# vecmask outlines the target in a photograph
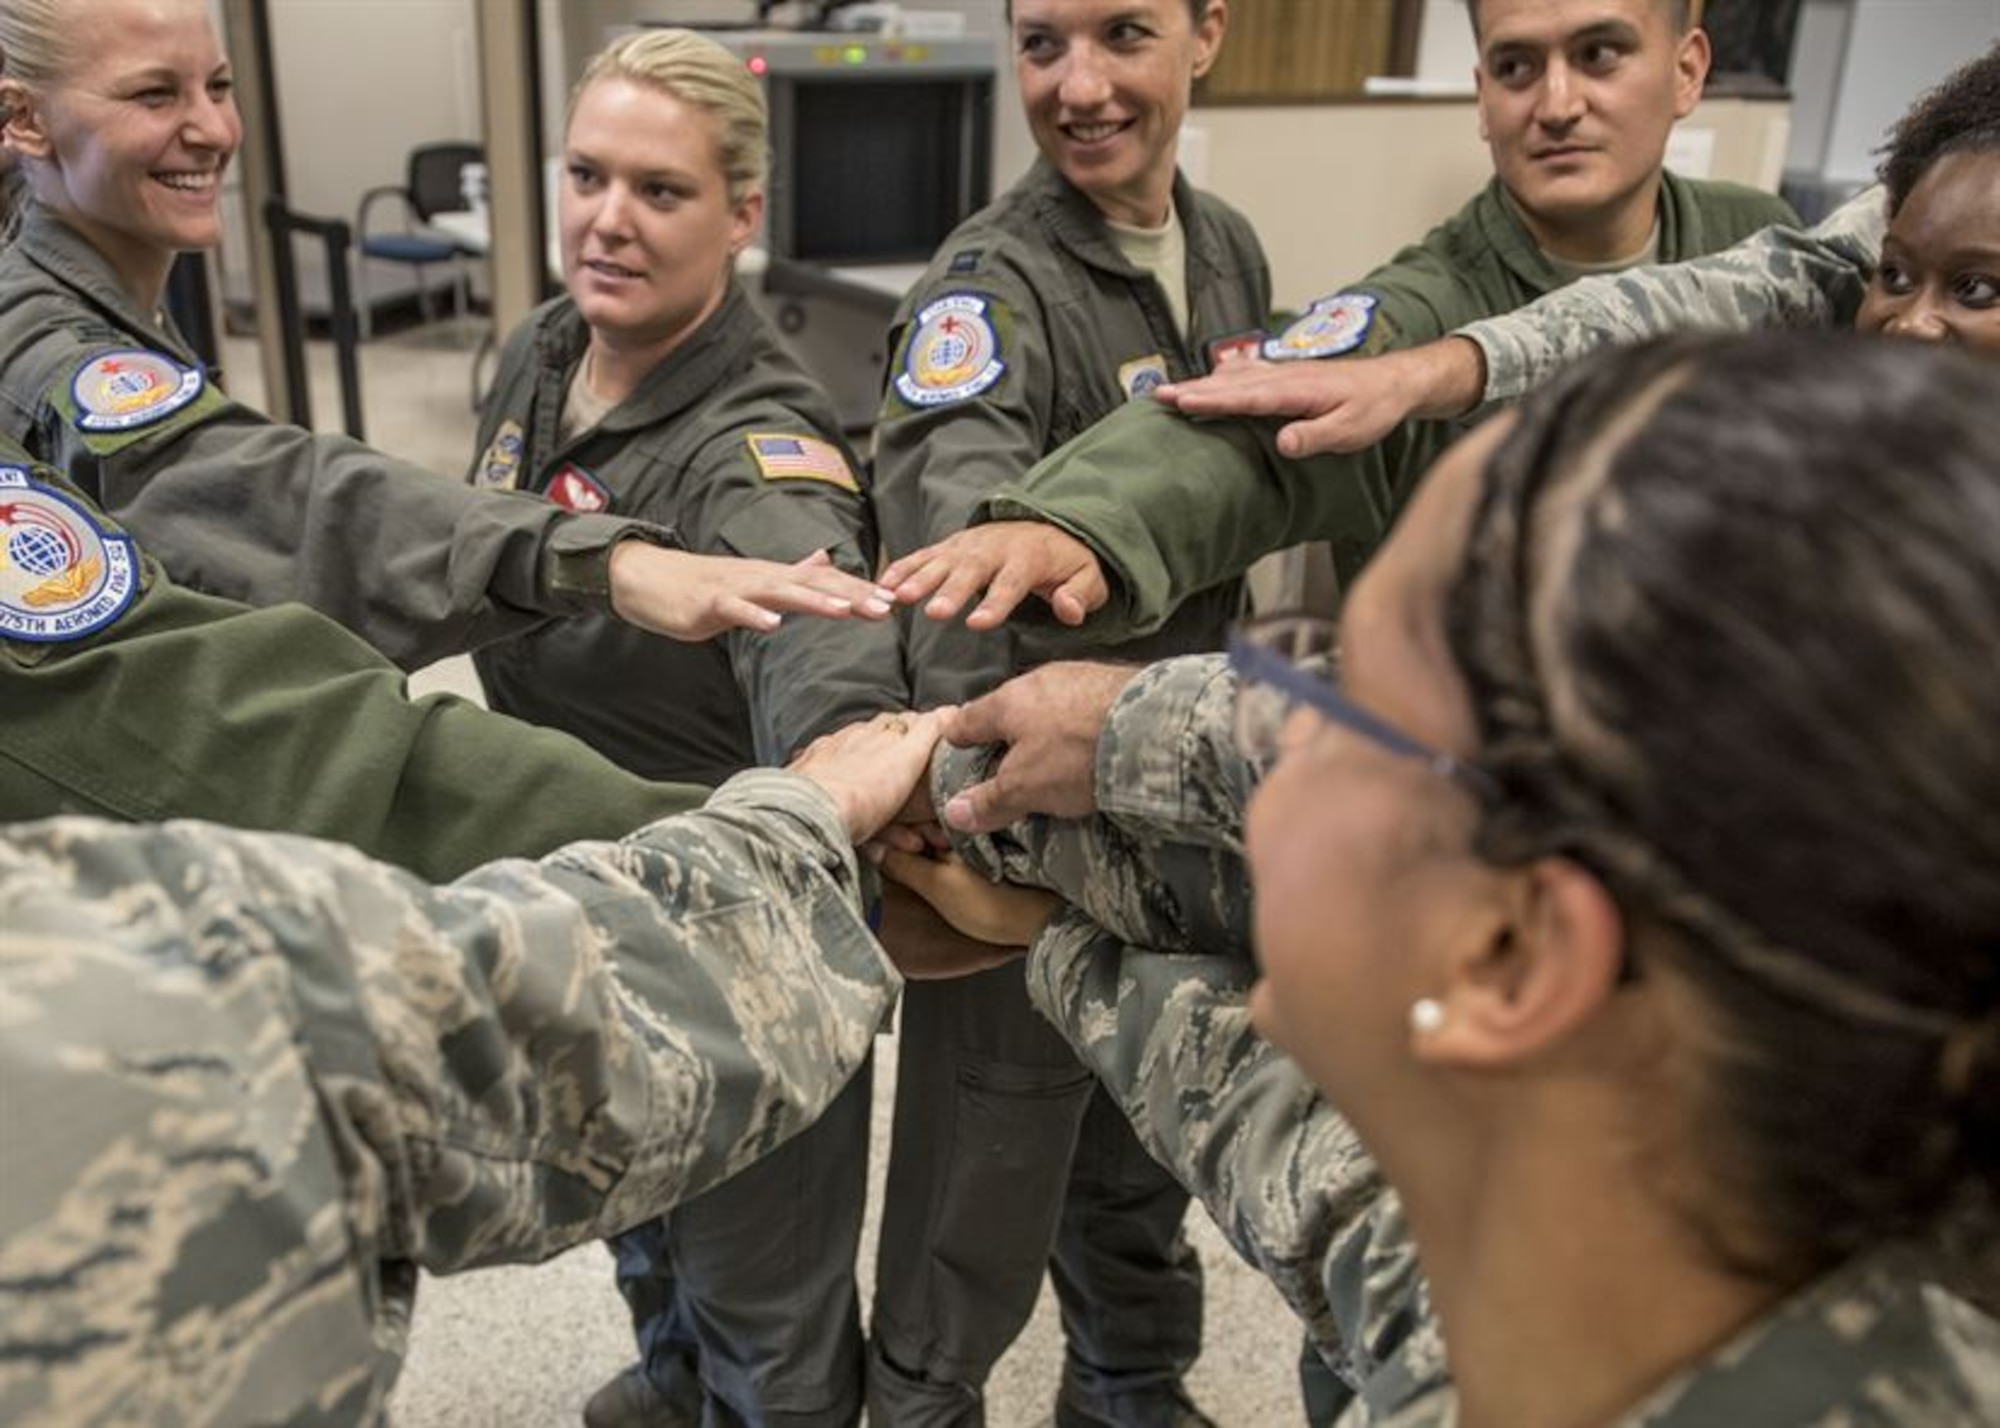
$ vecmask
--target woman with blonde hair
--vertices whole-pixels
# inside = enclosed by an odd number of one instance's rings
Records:
[[[861,577],[876,554],[871,511],[829,399],[782,348],[734,276],[736,259],[760,229],[767,157],[766,110],[758,80],[715,41],[684,30],[650,28],[619,39],[589,62],[568,105],[557,222],[566,292],[535,311],[506,341],[482,419],[471,479],[576,508],[611,512],[671,527],[688,550],[790,563],[823,551]],[[854,1268],[865,1188],[869,1079],[864,1072],[815,1126],[719,1189],[615,1241],[620,1284],[632,1308],[642,1359],[595,1394],[584,1415],[593,1428],[683,1420],[842,1426],[859,1416],[863,1358]],[[894,625],[793,623],[693,646],[645,640],[600,615],[579,615],[479,651],[476,663],[494,708],[574,734],[626,768],[652,778],[714,783],[754,763],[781,762],[816,735],[907,701]]]

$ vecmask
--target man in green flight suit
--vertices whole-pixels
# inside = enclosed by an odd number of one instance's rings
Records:
[[[1793,215],[1780,198],[1736,185],[1684,179],[1662,168],[1668,133],[1701,97],[1710,51],[1687,0],[1473,0],[1479,114],[1496,177],[1457,214],[1367,277],[1318,302],[1263,350],[1274,362],[1376,353],[1427,343],[1470,321],[1510,311],[1587,274],[1705,255]],[[1448,421],[1410,421],[1365,451],[1319,456],[1279,478],[1284,457],[1269,430],[1243,421],[1192,423],[1153,403],[1134,403],[1118,411],[974,509],[973,522],[991,522],[897,561],[884,575],[906,601],[929,599],[928,614],[948,619],[982,588],[990,594],[969,623],[989,629],[1029,590],[1044,593],[1067,624],[1083,618],[1070,596],[1100,578],[1111,584],[1112,600],[1091,619],[1096,641],[1141,636],[1226,564],[1234,572],[1305,526],[1331,542],[1336,572],[1345,585],[1376,547],[1416,481],[1458,429]],[[1162,524],[1161,512],[1187,513]]]

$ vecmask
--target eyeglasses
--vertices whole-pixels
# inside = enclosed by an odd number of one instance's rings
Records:
[[[1471,762],[1423,743],[1345,698],[1337,686],[1338,626],[1332,621],[1312,616],[1278,615],[1243,623],[1231,633],[1228,644],[1229,661],[1238,678],[1235,713],[1238,748],[1254,762],[1267,763],[1276,757],[1280,732],[1289,715],[1301,705],[1396,755],[1417,760],[1434,773],[1462,786],[1483,803],[1498,801],[1499,787],[1490,775]]]

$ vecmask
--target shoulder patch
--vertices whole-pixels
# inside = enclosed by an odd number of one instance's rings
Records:
[[[139,565],[131,538],[104,530],[89,510],[60,492],[33,482],[25,468],[0,465],[0,636],[42,644],[80,639],[114,622],[130,605],[139,587]]]
[[[1123,363],[1118,370],[1118,384],[1128,399],[1143,397],[1169,380],[1166,360],[1162,354],[1155,353]]]
[[[1278,336],[1263,343],[1263,354],[1269,360],[1302,360],[1339,355],[1359,347],[1365,340],[1372,323],[1377,300],[1368,294],[1340,293],[1317,301]]]
[[[954,254],[949,263],[947,271],[954,275],[970,273],[978,269],[984,250],[975,248],[962,250]]]
[[[524,432],[519,422],[509,419],[503,423],[479,461],[474,477],[474,484],[482,488],[499,489],[512,489],[517,486],[524,449]]]
[[[858,493],[859,484],[843,452],[833,443],[813,437],[777,434],[752,434],[745,438],[751,455],[765,481],[793,479],[818,480]]]
[[[902,371],[895,379],[895,388],[905,401],[916,407],[935,407],[971,398],[991,388],[1005,371],[999,340],[986,299],[967,293],[954,293],[939,299],[918,312],[916,328],[906,347]]]
[[[565,463],[550,481],[545,494],[551,502],[568,510],[581,513],[597,513],[607,511],[612,504],[609,489],[591,473],[572,463]]]
[[[78,429],[89,433],[122,432],[152,425],[193,402],[202,392],[206,381],[198,368],[186,367],[163,353],[142,349],[128,349],[98,354],[83,365],[72,379],[70,394],[73,419]]]

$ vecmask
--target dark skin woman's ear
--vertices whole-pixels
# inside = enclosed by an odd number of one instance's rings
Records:
[[[1625,928],[1617,905],[1594,875],[1568,858],[1544,858],[1513,874],[1508,894],[1509,912],[1505,927],[1480,954],[1462,959],[1438,999],[1443,1015],[1435,1028],[1419,1036],[1418,1054],[1441,1063],[1486,1067],[1508,1066],[1534,1058],[1580,1029],[1615,992],[1624,958]]]

